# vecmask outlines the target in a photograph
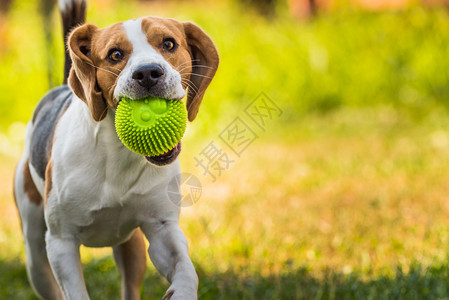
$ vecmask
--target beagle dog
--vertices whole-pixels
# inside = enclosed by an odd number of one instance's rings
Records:
[[[81,244],[90,247],[112,247],[115,261],[122,277],[122,299],[139,299],[139,291],[146,267],[144,236],[150,243],[148,253],[155,267],[171,283],[163,299],[197,299],[198,278],[189,256],[186,238],[178,224],[181,197],[175,200],[166,191],[180,189],[173,178],[180,173],[178,155],[181,149],[180,145],[160,156],[144,157],[130,151],[120,142],[115,131],[114,118],[116,107],[122,97],[134,99],[150,96],[160,97],[173,101],[181,101],[185,96],[189,122],[195,119],[205,91],[217,70],[219,58],[211,38],[194,23],[158,17],[145,17],[117,23],[102,29],[92,24],[84,24],[86,0],[60,0],[67,51],[64,81],[68,83],[50,91],[39,103],[27,128],[24,153],[17,167],[14,180],[14,193],[21,221],[25,244],[28,276],[32,287],[41,298],[74,300],[89,299],[82,272],[79,248]]]

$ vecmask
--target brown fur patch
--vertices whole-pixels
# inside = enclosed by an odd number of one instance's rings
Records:
[[[137,228],[129,240],[124,243],[117,246],[114,250],[114,257],[118,260],[122,267],[121,273],[122,271],[123,280],[127,294],[123,295],[122,299],[140,299],[139,293],[140,286],[143,279],[146,267],[146,256],[145,245],[143,235],[140,229]]]
[[[49,194],[52,188],[52,173],[53,163],[51,159],[48,164],[47,164],[45,176],[45,192],[44,205],[46,205]]]
[[[103,96],[109,106],[115,108],[117,104],[113,95],[117,82],[118,76],[125,67],[127,62],[133,51],[133,47],[126,34],[122,23],[117,23],[105,28],[97,30],[92,39],[92,45],[91,58],[94,64],[99,67],[96,72],[96,77],[97,83],[103,94]],[[114,48],[117,48],[122,50],[124,54],[124,58],[121,62],[113,63],[106,59],[109,51]]]
[[[148,43],[163,56],[166,61],[175,69],[184,69],[182,73],[190,74],[191,70],[191,58],[182,22],[172,19],[167,19],[155,17],[147,17],[142,19],[142,30],[146,35]],[[178,45],[177,49],[175,51],[171,52],[162,47],[165,38],[173,38]]]
[[[13,188],[12,193],[13,191],[13,197],[16,207],[18,208],[17,202],[16,191],[16,184],[15,184],[17,172],[18,167],[17,165],[14,171],[13,180]]]
[[[99,30],[95,25],[87,24],[81,26],[74,30],[69,38],[68,44],[73,62],[69,80],[69,84],[76,95],[88,104],[93,118],[98,122],[106,116],[108,106],[116,108],[117,104],[113,96],[119,75],[126,65],[133,51],[133,46],[127,36],[122,23],[117,23]],[[187,98],[187,106],[190,122],[195,118],[205,91],[215,74],[219,60],[217,51],[210,37],[195,24],[188,22],[182,22],[172,19],[153,17],[144,17],[142,21],[142,30],[145,34],[149,44],[164,57],[167,62],[176,70],[180,72],[183,88],[189,87],[189,92]],[[107,58],[109,51],[114,48],[121,49],[124,55],[122,60],[115,63]],[[169,51],[163,47],[165,38],[173,38],[178,46],[175,50]]]
[[[20,215],[19,208],[17,200],[16,191],[16,177],[18,169],[18,167],[17,165],[14,172],[13,181],[13,196],[15,204],[19,218],[21,229],[23,229],[22,219],[21,219]]]
[[[29,167],[29,160],[28,158],[24,166],[23,172],[24,186],[24,190],[28,197],[30,201],[31,202],[36,205],[40,205],[42,202],[42,197],[36,187],[31,175]]]
[[[149,44],[162,55],[167,62],[176,70],[179,71],[182,79],[182,83],[184,90],[188,87],[187,82],[191,79],[192,65],[192,58],[189,52],[189,47],[187,43],[182,23],[173,19],[166,19],[155,17],[147,17],[142,20],[142,28],[143,32],[146,32],[146,36]],[[173,52],[168,51],[163,48],[163,43],[164,39],[170,37],[174,39],[178,45],[178,48]]]
[[[218,67],[219,59],[217,51],[213,42],[209,36],[198,26],[190,22],[180,22],[176,20],[153,17],[147,17],[142,20],[142,29],[146,34],[148,42],[170,63],[175,70],[179,70],[184,88],[189,87],[189,91],[187,97],[187,108],[189,121],[193,121],[197,114],[205,91],[215,74]],[[163,44],[164,39],[169,37],[174,38],[179,47],[175,51],[171,52],[164,49]]]
[[[189,22],[184,22],[184,31],[186,35],[186,39],[189,46],[189,50],[193,63],[190,80],[190,84],[196,87],[196,91],[189,88],[189,92],[187,96],[187,103],[188,117],[189,121],[193,121],[196,117],[205,92],[217,70],[219,62],[219,57],[214,44],[210,37],[199,27],[193,23]]]
[[[63,24],[64,39],[66,39],[71,31],[77,26],[81,24],[85,23],[86,7],[86,1],[71,1],[65,4],[67,9],[61,10],[61,13]],[[63,43],[65,44],[65,54],[64,77],[63,84],[67,84],[67,80],[69,75],[72,64],[67,45],[67,43]]]
[[[68,45],[73,63],[68,80],[71,88],[76,95],[87,104],[92,116],[95,121],[101,121],[107,115],[107,105],[103,96],[102,91],[98,89],[96,77],[96,69],[94,63],[91,59],[92,36],[99,30],[94,24],[84,24],[73,31],[69,38]]]

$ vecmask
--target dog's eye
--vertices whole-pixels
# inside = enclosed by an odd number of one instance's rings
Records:
[[[173,51],[175,50],[177,45],[176,42],[173,38],[166,38],[165,40],[164,38],[163,45],[164,49],[168,50],[169,51]]]
[[[108,52],[108,59],[112,62],[118,62],[122,60],[124,56],[124,53],[120,49],[114,48]]]

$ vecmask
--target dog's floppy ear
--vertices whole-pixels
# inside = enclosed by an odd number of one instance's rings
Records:
[[[88,105],[92,118],[96,121],[100,121],[105,118],[107,111],[107,105],[102,93],[97,84],[96,75],[96,70],[93,62],[91,58],[92,38],[93,35],[98,29],[94,24],[85,24],[73,30],[68,39],[68,47],[73,64],[70,73],[68,82],[70,87],[77,96]]]
[[[192,59],[192,73],[189,80],[193,83],[193,88],[190,88],[187,96],[187,103],[188,117],[189,121],[193,121],[197,115],[205,90],[209,85],[218,68],[219,58],[215,45],[209,36],[198,26],[191,22],[184,22],[183,24],[188,46],[189,48]]]

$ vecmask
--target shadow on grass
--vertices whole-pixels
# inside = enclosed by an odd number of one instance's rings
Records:
[[[296,270],[280,275],[264,277],[257,275],[242,277],[237,272],[215,273],[206,273],[197,265],[197,270],[200,278],[199,299],[449,299],[449,275],[448,264],[435,267],[423,268],[416,266],[406,273],[399,268],[393,277],[379,276],[374,279],[363,280],[359,274],[344,275],[330,271],[324,273],[322,277],[318,278],[305,269]],[[120,290],[119,281],[119,275],[111,258],[95,260],[84,266],[84,273],[91,299],[119,299]],[[12,261],[0,261],[0,299],[36,299],[28,283],[24,265],[18,260]],[[168,283],[157,273],[147,271],[141,291],[142,299],[160,299],[168,287]]]

